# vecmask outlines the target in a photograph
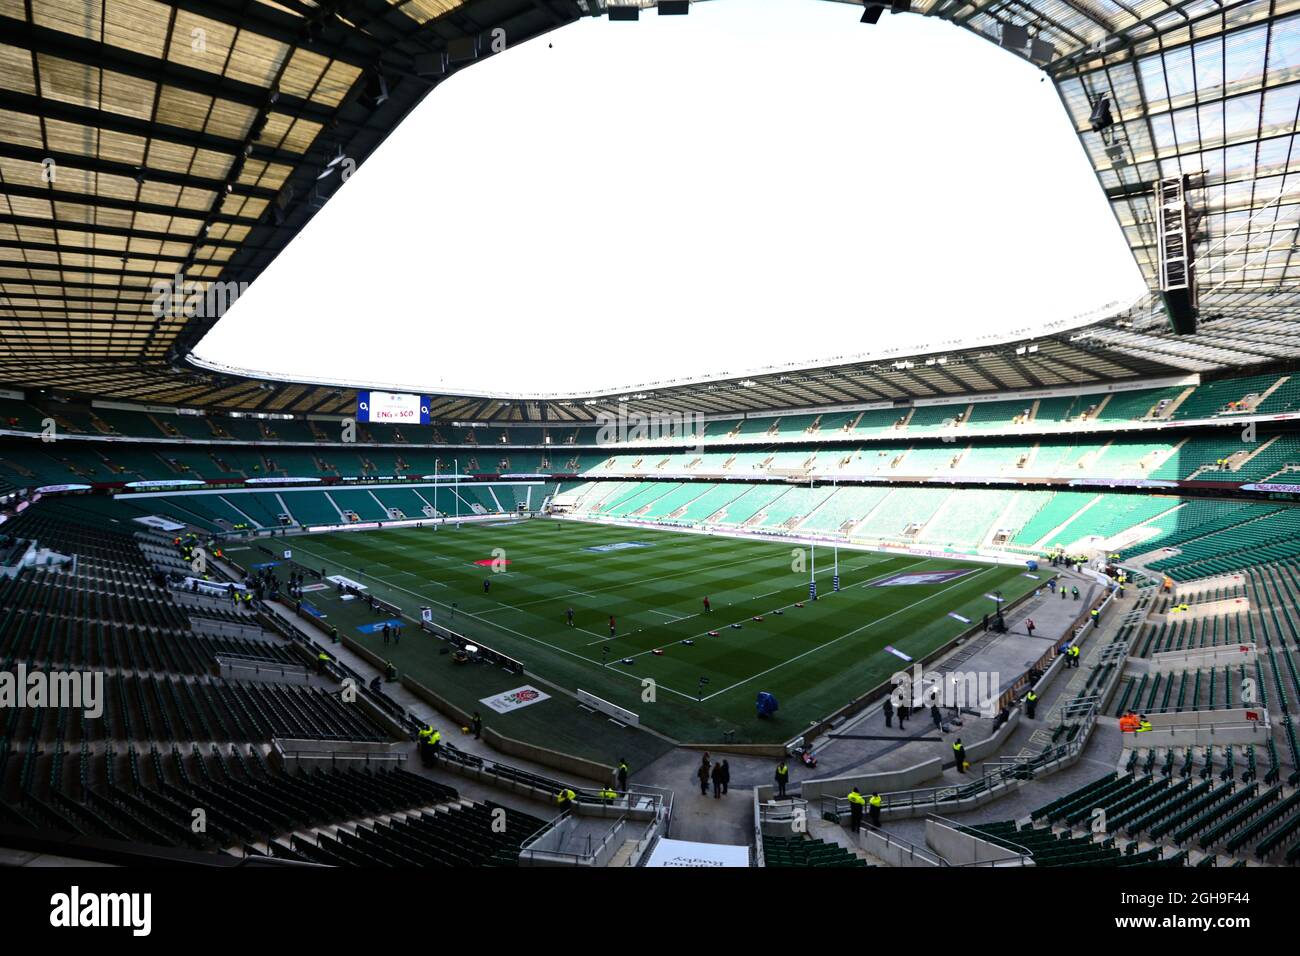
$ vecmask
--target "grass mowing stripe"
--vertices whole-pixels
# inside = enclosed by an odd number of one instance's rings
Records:
[[[918,608],[933,599],[955,588],[983,575],[987,571],[981,571],[967,579],[960,579],[955,583],[933,594],[924,597],[883,617],[868,623],[785,661],[767,670],[751,676],[704,698],[705,701],[717,696],[803,658],[823,650],[841,641],[864,631],[904,612]]]
[[[786,591],[792,590],[792,588],[786,587],[755,596],[744,595],[745,600],[738,603],[743,603],[746,601],[756,601]],[[867,584],[885,577],[889,574],[894,572],[893,567],[891,570],[868,580],[850,585],[841,587],[842,592]],[[699,611],[694,613],[674,618],[670,623],[677,623],[684,621],[706,616],[705,612]],[[625,639],[629,636],[626,634],[613,637],[601,637],[599,640],[591,642],[584,646],[590,646],[607,642],[611,640]],[[772,609],[773,612],[778,610],[784,612],[785,610],[800,604],[805,603],[805,599],[801,597],[800,600],[784,605]],[[725,595],[739,592],[744,585],[740,585],[735,588],[720,590],[714,589],[714,593],[719,593]],[[682,639],[698,638],[706,635],[709,631],[705,631],[694,634],[686,635]],[[857,570],[885,562],[877,561],[863,563]],[[635,657],[644,656],[646,652],[644,651],[630,656]],[[649,613],[663,613],[650,608]],[[676,643],[678,639],[676,638],[669,643]],[[724,628],[731,626],[729,625],[719,625]],[[914,567],[917,565],[913,564],[908,567]],[[746,619],[753,616],[747,615]],[[743,621],[734,623],[745,623]],[[712,628],[708,630],[713,630],[718,628]],[[924,560],[918,563],[925,563]],[[829,595],[823,595],[824,598]]]
[[[746,594],[755,583],[752,577],[741,577],[729,576],[710,587],[701,587],[701,594],[710,593],[712,602],[722,605],[721,599],[735,594],[747,601],[759,600],[791,589],[791,587],[780,588],[757,595]],[[625,590],[629,588],[640,588],[652,582],[660,583],[669,575],[656,578],[641,578],[620,582],[587,594],[588,597],[611,590]],[[752,562],[753,558],[727,564],[711,564],[706,570],[690,569],[680,574],[712,574],[723,568]],[[702,597],[688,596],[660,607],[694,606],[701,601]],[[702,616],[703,612],[674,615],[656,608],[649,608],[648,613],[659,614],[681,620]],[[559,598],[548,598],[511,605],[520,609],[563,600]],[[851,571],[858,571],[884,562],[874,559],[847,569]],[[823,578],[833,576],[830,568],[818,572],[818,576]],[[737,582],[734,587],[722,587],[722,581]]]
[[[610,671],[598,662],[562,647],[544,641],[498,623],[484,620],[476,614],[461,609],[461,613],[490,626],[495,627],[535,644],[543,646],[594,666],[603,671]],[[372,577],[393,589],[402,591],[417,598],[430,601],[449,610],[453,607],[428,596],[394,584],[376,575],[370,575],[367,571],[366,576]],[[636,675],[614,670],[613,672],[641,683]],[[669,688],[664,688],[689,700],[695,700],[691,696]],[[310,549],[306,549],[318,559],[324,559],[320,554]],[[339,564],[344,568],[360,575],[361,571]],[[304,548],[299,541],[294,547]]]
[[[385,566],[366,583],[399,606],[415,599],[434,608],[434,620],[529,662],[529,672],[570,691],[580,687],[641,714],[644,725],[678,738],[707,744],[732,731],[737,742],[778,742],[890,675],[898,663],[882,649],[889,642],[917,658],[930,653],[965,628],[942,613],[946,599],[957,613],[978,618],[987,590],[1000,587],[1012,601],[1033,584],[1011,567],[990,567],[965,560],[846,549],[839,566],[844,601],[826,589],[807,610],[749,625],[749,617],[767,615],[778,605],[807,602],[808,571],[794,572],[787,542],[679,534],[669,530],[566,523],[559,532],[553,523],[536,521],[497,531],[467,525],[457,532],[394,529],[311,537],[304,552],[357,569]],[[433,643],[402,644],[403,666],[453,692],[464,675],[435,655]],[[858,587],[912,569],[962,568],[963,580],[921,582],[909,587]],[[737,686],[757,680],[783,701],[778,721],[760,721]],[[483,593],[484,568],[474,566],[498,545],[507,547],[512,565]],[[369,607],[322,596],[341,627],[373,620]],[[744,621],[745,627],[680,649],[677,644],[714,620]],[[664,690],[657,702],[642,700],[642,677],[652,677]],[[707,704],[697,702],[696,680],[708,675],[715,688]],[[609,613],[616,615],[621,636],[610,642],[603,626]],[[829,558],[817,562],[817,578],[828,583],[835,569]],[[587,548],[630,541],[646,546],[594,552]],[[576,627],[566,627],[563,609],[574,607]],[[705,618],[701,596],[709,595],[714,613]],[[613,663],[634,654],[634,666]],[[602,645],[610,648],[608,664],[602,659]]]
[[[847,588],[842,588],[840,593],[844,593],[853,588],[866,586],[887,576],[893,573],[892,570],[862,582],[860,582]],[[773,610],[779,610],[783,612],[786,610],[808,602],[802,601],[794,602]],[[697,639],[706,636],[710,631],[704,631],[690,636],[686,639]],[[636,657],[643,656],[649,653],[653,653],[653,649],[647,651],[643,651],[631,656]],[[732,626],[729,624],[725,624],[717,628],[709,629],[712,630],[719,630],[728,629]],[[830,643],[834,643],[841,638],[838,638],[833,641],[827,643],[829,644],[820,645],[818,649],[821,647],[829,646]],[[925,561],[917,563],[920,564],[928,563]],[[744,623],[743,621],[733,622],[734,623]],[[807,656],[801,653],[800,657]],[[782,663],[789,663],[792,661],[786,661]],[[911,565],[911,567],[915,567],[919,565]],[[931,595],[928,597],[932,597],[936,595]],[[792,658],[791,660],[798,659],[796,658]],[[911,607],[914,605],[910,605],[907,607]],[[904,608],[901,610],[905,610],[908,608]],[[762,675],[754,675],[758,677]],[[778,667],[783,665],[777,665]]]
[[[698,574],[700,569],[692,568],[655,577],[638,580],[629,583],[636,585],[641,585],[654,582],[673,579],[686,574]],[[629,582],[618,582],[605,587],[592,589],[586,592],[577,592],[589,597],[602,593],[623,588],[627,586]],[[718,568],[734,566],[751,562],[758,556],[752,556],[735,561],[713,565],[710,568]],[[513,606],[520,609],[530,606],[555,600],[554,596],[542,599],[517,604]]]

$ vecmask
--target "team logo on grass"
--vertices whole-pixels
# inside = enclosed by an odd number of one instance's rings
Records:
[[[963,576],[970,573],[970,569],[952,569],[922,572],[901,573],[874,583],[876,587],[915,585],[941,583]]]
[[[512,562],[505,558],[490,558],[477,560],[473,562],[476,566],[487,567],[498,567],[508,565]]]
[[[589,547],[582,550],[598,553],[614,552],[631,549],[650,547],[649,543],[641,542],[620,542],[616,543]]]
[[[529,685],[521,687],[490,697],[481,699],[480,702],[498,713],[507,713],[549,699],[549,695]]]

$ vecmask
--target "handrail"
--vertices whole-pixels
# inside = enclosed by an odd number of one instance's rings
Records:
[[[387,752],[364,752],[333,750],[281,749],[282,757],[296,759],[328,759],[332,762],[360,761],[365,763],[400,764],[406,762],[409,756],[407,753],[399,751]]]
[[[969,825],[932,813],[927,819],[964,835],[976,837],[1001,848],[1006,848],[1005,843],[1021,851],[1008,856],[985,861],[968,863],[948,864],[959,867],[978,866],[996,866],[1011,860],[1019,860],[1022,864],[1033,859],[1033,852],[1028,848],[999,836],[995,838],[990,834],[972,833],[973,830],[978,830],[978,825]]]
[[[1175,734],[1189,732],[1207,732],[1211,734],[1224,731],[1248,730],[1253,733],[1271,731],[1271,725],[1268,720],[1254,721],[1246,721],[1217,724],[1189,724],[1161,725],[1152,729],[1157,734],[1166,732]],[[1144,737],[1135,735],[1135,739],[1139,744]],[[1154,716],[1159,716],[1161,712],[1152,712]],[[1261,708],[1261,714],[1266,712]]]
[[[932,851],[864,821],[859,824],[862,831],[875,835],[884,840],[887,846],[898,846],[910,854],[924,859],[933,865],[940,866],[950,865],[945,859]],[[848,802],[842,798],[824,796],[821,800],[821,809],[824,817],[827,813],[828,802],[832,805],[831,811],[838,820],[842,813],[840,804]]]
[[[1026,773],[1033,775],[1040,768],[1075,754],[1087,733],[1080,733],[1069,743],[1052,748],[1030,757],[1001,758],[984,763],[985,773],[971,783],[900,791],[881,794],[883,809],[910,807],[928,804],[935,806],[976,797],[991,791],[1011,779]],[[823,800],[836,800],[836,811],[838,815],[838,803],[844,798],[830,797]],[[988,764],[993,764],[991,771]]]
[[[220,654],[213,657],[219,667],[229,667],[244,673],[251,671],[255,675],[267,674],[282,677],[309,677],[309,671],[306,665],[281,662],[248,656]]]
[[[898,846],[912,855],[926,860],[933,865],[944,867],[953,865],[943,857],[931,850],[868,823],[863,823],[862,828],[864,832],[877,835],[884,840],[887,846]]]
[[[789,797],[780,802],[758,801],[757,788],[755,788],[755,797],[761,822],[783,823],[798,818],[802,815],[806,819],[808,800],[801,797]],[[826,799],[836,799],[822,797],[823,807]]]
[[[572,789],[575,794],[575,803],[588,806],[615,806],[621,801],[628,810],[634,809],[631,802],[638,796],[653,802],[656,820],[671,820],[673,791],[649,785],[637,784],[623,791],[615,791],[619,796],[613,800],[599,796],[599,791],[591,787],[582,787],[534,772],[521,769],[494,758],[481,756],[464,751],[449,743],[439,748],[438,759],[445,763],[450,763],[487,774],[505,781],[532,787],[553,794],[565,789]]]
[[[1023,774],[1035,775],[1040,768],[1081,754],[1097,721],[1097,714],[1104,691],[1100,688],[1090,695],[1071,698],[1065,705],[1065,709],[1083,708],[1083,714],[1070,713],[1061,721],[1073,723],[1080,728],[1070,741],[1028,756],[991,757],[982,764],[983,774],[971,783],[880,793],[884,809],[930,805],[950,804],[980,796]],[[826,797],[837,801],[835,813],[839,813],[839,797]],[[1101,606],[1114,600],[1113,592]]]
[[[591,862],[598,858],[614,837],[623,830],[628,820],[626,816],[619,817],[594,849],[591,846],[591,835],[587,837],[588,849],[585,853],[562,850],[553,850],[538,848],[531,846],[570,817],[562,814],[556,818],[549,824],[537,830],[520,844],[520,855],[527,854],[531,858],[539,854],[547,854],[552,856],[569,858],[575,861]]]

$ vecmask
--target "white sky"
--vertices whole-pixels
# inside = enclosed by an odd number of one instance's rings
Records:
[[[885,15],[876,27],[858,24],[859,7],[808,0],[714,0],[679,18],[644,12],[637,24],[588,19],[488,59],[441,84],[355,173],[195,350],[201,359],[291,378],[362,383],[412,390],[531,395],[577,394],[930,344],[1066,319],[1143,293],[1142,280],[1052,85],[1031,64],[952,24],[910,15]]]

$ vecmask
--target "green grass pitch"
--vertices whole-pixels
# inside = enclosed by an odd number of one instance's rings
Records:
[[[531,676],[570,691],[580,688],[638,713],[644,726],[681,741],[717,743],[730,731],[736,742],[783,742],[907,665],[886,648],[887,644],[919,660],[966,628],[949,611],[977,621],[995,606],[986,595],[998,589],[1010,601],[1038,585],[1022,568],[843,549],[839,553],[840,592],[832,593],[832,548],[815,551],[819,601],[808,601],[811,554],[804,545],[548,519],[504,521],[440,528],[413,528],[303,536],[286,542],[299,562],[360,580],[415,621],[422,605],[433,608],[436,621],[524,662]],[[358,602],[343,604],[330,589],[305,595],[333,624],[394,661],[403,671],[473,710],[479,698],[525,682],[494,668],[459,668],[411,626],[400,648],[383,649],[381,637],[358,633],[356,626],[376,619]],[[609,759],[607,749],[586,739],[594,724],[565,728],[560,711],[581,712],[569,697],[507,714],[517,735]],[[936,583],[881,586],[876,583],[900,573],[957,569],[965,575]],[[757,719],[753,701],[760,690],[775,693],[781,706],[774,719]],[[496,558],[507,560],[499,572],[476,563]],[[608,616],[616,618],[617,636],[609,638]],[[575,610],[575,627],[567,627],[565,610]]]

